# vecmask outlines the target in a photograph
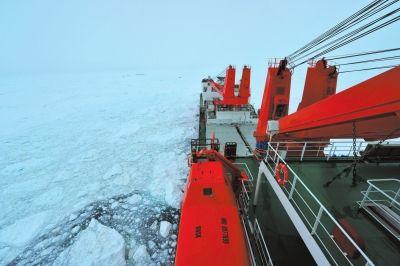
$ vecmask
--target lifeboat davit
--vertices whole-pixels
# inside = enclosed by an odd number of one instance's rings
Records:
[[[227,174],[227,168],[235,166],[219,153],[213,150],[209,150],[210,158],[191,163],[191,168],[182,205],[175,264],[176,265],[249,265],[249,260],[245,237],[234,192],[235,175]]]

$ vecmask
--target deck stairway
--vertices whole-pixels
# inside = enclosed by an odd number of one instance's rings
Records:
[[[386,229],[395,239],[400,240],[400,180],[396,179],[372,179],[367,181],[368,185],[369,185],[366,191],[362,191],[363,199],[357,202],[360,209],[367,213],[376,223]]]

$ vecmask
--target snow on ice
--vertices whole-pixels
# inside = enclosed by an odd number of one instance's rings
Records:
[[[148,253],[145,245],[140,245],[136,250],[133,255],[132,258],[133,262],[137,265],[148,265],[151,263],[151,259],[149,254]]]
[[[0,231],[0,239],[1,239],[10,246],[17,247],[22,247],[27,244],[30,240],[38,234],[41,228],[46,222],[46,213],[42,212],[43,213],[34,214],[16,221],[16,222]]]
[[[170,222],[166,221],[161,221],[160,226],[160,235],[165,238],[168,236],[170,231],[172,227],[172,224]]]
[[[136,248],[144,244],[152,262],[164,264],[172,261],[174,240],[169,236],[176,235],[178,222],[177,209],[180,203],[184,181],[187,174],[186,155],[189,150],[190,141],[196,134],[196,118],[198,103],[199,73],[178,74],[150,72],[145,75],[137,75],[133,72],[107,72],[101,73],[0,77],[0,155],[0,261],[0,266],[11,262],[18,265],[51,264],[65,251],[77,241],[77,237],[86,229],[92,219],[96,219],[102,224],[115,230],[124,237],[129,254],[135,255]],[[171,235],[164,238],[160,236],[158,228],[163,220],[172,223]],[[128,256],[127,264],[133,263],[133,256]],[[143,247],[137,254],[144,254]],[[150,239],[156,244],[149,246]],[[129,245],[134,240],[138,245]]]
[[[79,233],[75,242],[61,253],[54,263],[56,265],[67,265],[76,266],[80,265],[85,266],[97,265],[102,266],[121,266],[126,265],[125,256],[125,243],[123,237],[115,230],[107,227],[101,224],[96,220],[92,219],[88,227]]]

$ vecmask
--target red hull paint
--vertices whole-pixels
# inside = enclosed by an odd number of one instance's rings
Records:
[[[192,164],[189,176],[184,199],[182,206],[177,249],[175,261],[175,265],[249,265],[247,250],[244,233],[240,219],[237,205],[230,181],[225,174],[223,164],[219,161],[205,161]]]

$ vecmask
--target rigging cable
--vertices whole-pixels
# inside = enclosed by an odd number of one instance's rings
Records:
[[[351,62],[339,64],[334,64],[337,66],[351,65],[355,64],[359,64],[373,62],[386,61],[400,59],[400,56],[391,56],[389,57],[375,58],[373,59],[358,61]]]
[[[400,64],[396,64],[398,65],[391,65],[376,67],[366,68],[360,69],[356,69],[343,71],[339,71],[338,73],[342,73],[357,72],[362,71],[373,70],[380,69],[391,68],[395,67],[400,66]]]
[[[330,60],[336,60],[346,58],[362,56],[367,55],[382,53],[396,51],[400,50],[400,48],[393,48],[389,49],[379,50],[373,51],[363,52],[351,54],[339,55],[327,57],[325,57],[325,59]]]
[[[393,23],[397,21],[400,17],[400,16],[397,16],[380,24],[369,30],[364,32],[363,31],[382,20],[387,18],[395,14],[400,11],[400,7],[368,23],[342,36],[316,49],[298,58],[293,62],[295,62],[306,57],[311,55],[316,52],[328,47],[328,48],[306,60],[305,63],[309,60],[324,54],[331,51],[340,47],[346,44],[365,36],[377,30]],[[327,46],[332,45],[331,48]],[[334,47],[339,46],[336,48]]]
[[[287,56],[287,58],[292,59],[305,51],[309,50],[311,46],[319,42],[325,38],[331,35],[336,31],[354,19],[361,14],[372,8],[376,5],[382,2],[383,1],[374,1],[344,20],[333,27],[321,35],[302,47],[291,54]]]
[[[370,4],[370,5],[354,14],[350,17],[344,21],[338,24],[330,30],[323,34],[319,37],[294,53],[288,56],[292,60],[323,42],[354,26],[378,13],[384,9],[399,1],[400,0],[395,0],[386,4],[387,5],[381,6],[382,5],[389,1],[387,0],[383,1],[376,1]],[[373,8],[372,9],[368,11],[369,8]],[[375,4],[379,4],[374,7]],[[355,21],[349,21],[353,19]],[[358,16],[358,18],[354,18]],[[364,14],[361,13],[364,12]]]
[[[330,39],[348,29],[371,17],[389,6],[399,1],[400,0],[394,0],[394,1],[384,6],[372,13],[367,13],[362,16],[356,20],[338,31],[334,34],[328,38],[322,40],[314,45],[311,46],[307,49],[309,50],[313,48],[319,44]],[[352,32],[349,33],[339,38],[334,41],[333,42],[337,41],[352,33]],[[300,54],[290,58],[293,60],[296,56],[297,57],[301,55],[308,51],[306,50]],[[296,61],[312,53],[312,52],[306,55],[293,61]],[[314,50],[314,52],[319,50],[323,48],[319,48],[319,49]],[[375,10],[372,10],[368,12],[371,12]],[[328,43],[325,47],[329,45]],[[361,26],[359,29],[362,28]]]
[[[216,80],[220,77],[224,77],[225,75],[225,73],[227,68],[226,66],[223,70],[214,76],[211,77],[211,79]]]
[[[384,22],[385,23],[380,24],[369,30],[358,35],[354,36],[349,36],[352,38],[347,38],[336,44],[309,58],[293,66],[293,68],[294,68],[309,61],[310,60],[330,52],[339,48],[356,40],[366,36],[393,23],[399,20],[400,20],[400,16],[396,16],[396,17]]]

